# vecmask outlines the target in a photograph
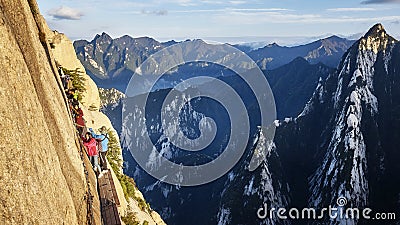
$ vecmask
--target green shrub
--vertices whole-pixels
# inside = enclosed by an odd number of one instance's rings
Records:
[[[136,185],[134,181],[131,177],[125,175],[120,172],[120,166],[122,165],[122,161],[120,157],[121,153],[121,149],[120,144],[117,139],[113,132],[112,133],[110,129],[108,130],[107,131],[109,140],[107,156],[107,159],[121,184],[122,188],[124,192],[124,195],[127,200],[130,198],[135,198],[135,195]]]
[[[134,213],[132,212],[128,212],[126,216],[125,217],[121,217],[122,221],[127,225],[140,225],[138,221],[137,221]]]
[[[135,198],[136,185],[133,179],[123,174],[116,175],[119,180],[121,184],[125,197],[128,201],[129,198]]]
[[[121,153],[121,149],[120,144],[117,139],[113,132],[109,129],[107,131],[109,141],[108,146],[107,159],[111,166],[114,172],[118,175],[120,175],[120,168],[122,164],[122,160],[120,157]]]
[[[78,100],[81,101],[83,97],[83,92],[87,91],[86,90],[85,85],[85,79],[82,71],[79,71],[79,68],[74,69],[76,70],[71,70],[64,68],[62,68],[64,74],[69,75],[72,82],[72,86],[77,90],[78,96]]]
[[[136,184],[133,178],[121,173],[120,168],[122,164],[122,160],[120,158],[121,153],[121,149],[120,144],[117,139],[113,132],[109,129],[107,131],[109,140],[107,156],[107,159],[118,179],[122,187],[124,195],[128,202],[130,197],[136,201],[137,201],[139,207],[142,211],[150,213],[151,209],[150,205],[144,200],[140,198],[135,195],[136,188]]]

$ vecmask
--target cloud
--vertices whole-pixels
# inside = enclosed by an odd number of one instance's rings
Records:
[[[351,40],[357,40],[364,36],[364,33],[356,33],[354,34],[342,36],[345,38]]]
[[[382,22],[389,22],[393,21],[400,20],[400,16],[393,16],[371,17],[356,17],[342,16],[340,17],[336,16],[330,17],[320,14],[300,14],[292,13],[284,11],[261,11],[256,12],[248,11],[242,12],[235,11],[217,16],[217,20],[222,22],[228,24],[234,23],[240,25],[255,25],[268,23],[277,24],[319,24],[342,23],[350,23],[361,22],[376,23],[377,21]]]
[[[329,8],[331,9],[327,9],[327,11],[336,12],[356,12],[369,11],[373,11],[377,9],[371,8]]]
[[[57,8],[50,9],[47,14],[55,19],[60,20],[80,20],[84,14],[78,10],[65,6],[61,6]]]
[[[191,0],[172,0],[169,2],[173,3],[183,6],[195,6],[198,4],[196,3]]]
[[[201,3],[202,4],[217,5],[221,5],[225,3],[222,1],[205,0],[201,0],[200,4]]]
[[[378,4],[393,3],[400,3],[400,0],[364,0],[366,1],[362,1],[361,4]]]
[[[236,5],[245,4],[246,2],[247,1],[237,0],[233,0],[228,2],[231,4]]]
[[[291,9],[281,8],[231,8],[233,9],[228,9],[226,10],[236,11],[241,12],[239,11],[246,12],[244,11],[253,12],[265,12],[282,11],[292,11]]]
[[[168,15],[168,11],[166,10],[158,10],[150,11],[142,10],[141,12],[142,14],[151,15],[163,16]]]
[[[222,8],[220,9],[196,9],[180,10],[176,10],[170,11],[172,15],[172,13],[224,13],[222,14],[237,12],[247,12],[251,13],[264,12],[273,12],[286,11],[290,11],[292,10],[281,8],[261,8],[257,9],[245,8]]]

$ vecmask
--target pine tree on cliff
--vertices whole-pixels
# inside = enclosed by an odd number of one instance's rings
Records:
[[[86,79],[84,77],[84,73],[77,68],[75,70],[71,70],[64,68],[62,68],[64,74],[68,75],[71,77],[72,85],[77,91],[78,93],[78,100],[82,102],[83,94],[86,91],[85,84]]]

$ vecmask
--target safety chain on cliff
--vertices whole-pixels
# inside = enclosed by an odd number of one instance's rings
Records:
[[[84,170],[87,186],[87,195],[85,196],[87,203],[87,223],[88,225],[92,225],[95,224],[94,220],[93,209],[92,211],[93,205],[93,195],[91,194],[90,185],[89,175],[88,171],[84,162],[84,147],[80,140],[78,143],[80,151],[80,156],[83,164]]]

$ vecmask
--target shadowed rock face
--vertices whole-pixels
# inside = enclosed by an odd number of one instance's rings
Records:
[[[83,166],[75,140],[75,130],[70,118],[60,87],[60,83],[52,55],[48,52],[49,46],[45,44],[44,23],[35,1],[14,0],[14,1],[0,1],[0,66],[2,73],[0,77],[0,184],[0,224],[87,224],[87,204],[85,198],[87,187]],[[95,224],[100,224],[99,215],[99,203],[94,186],[96,181],[90,172],[92,193],[94,197]]]

